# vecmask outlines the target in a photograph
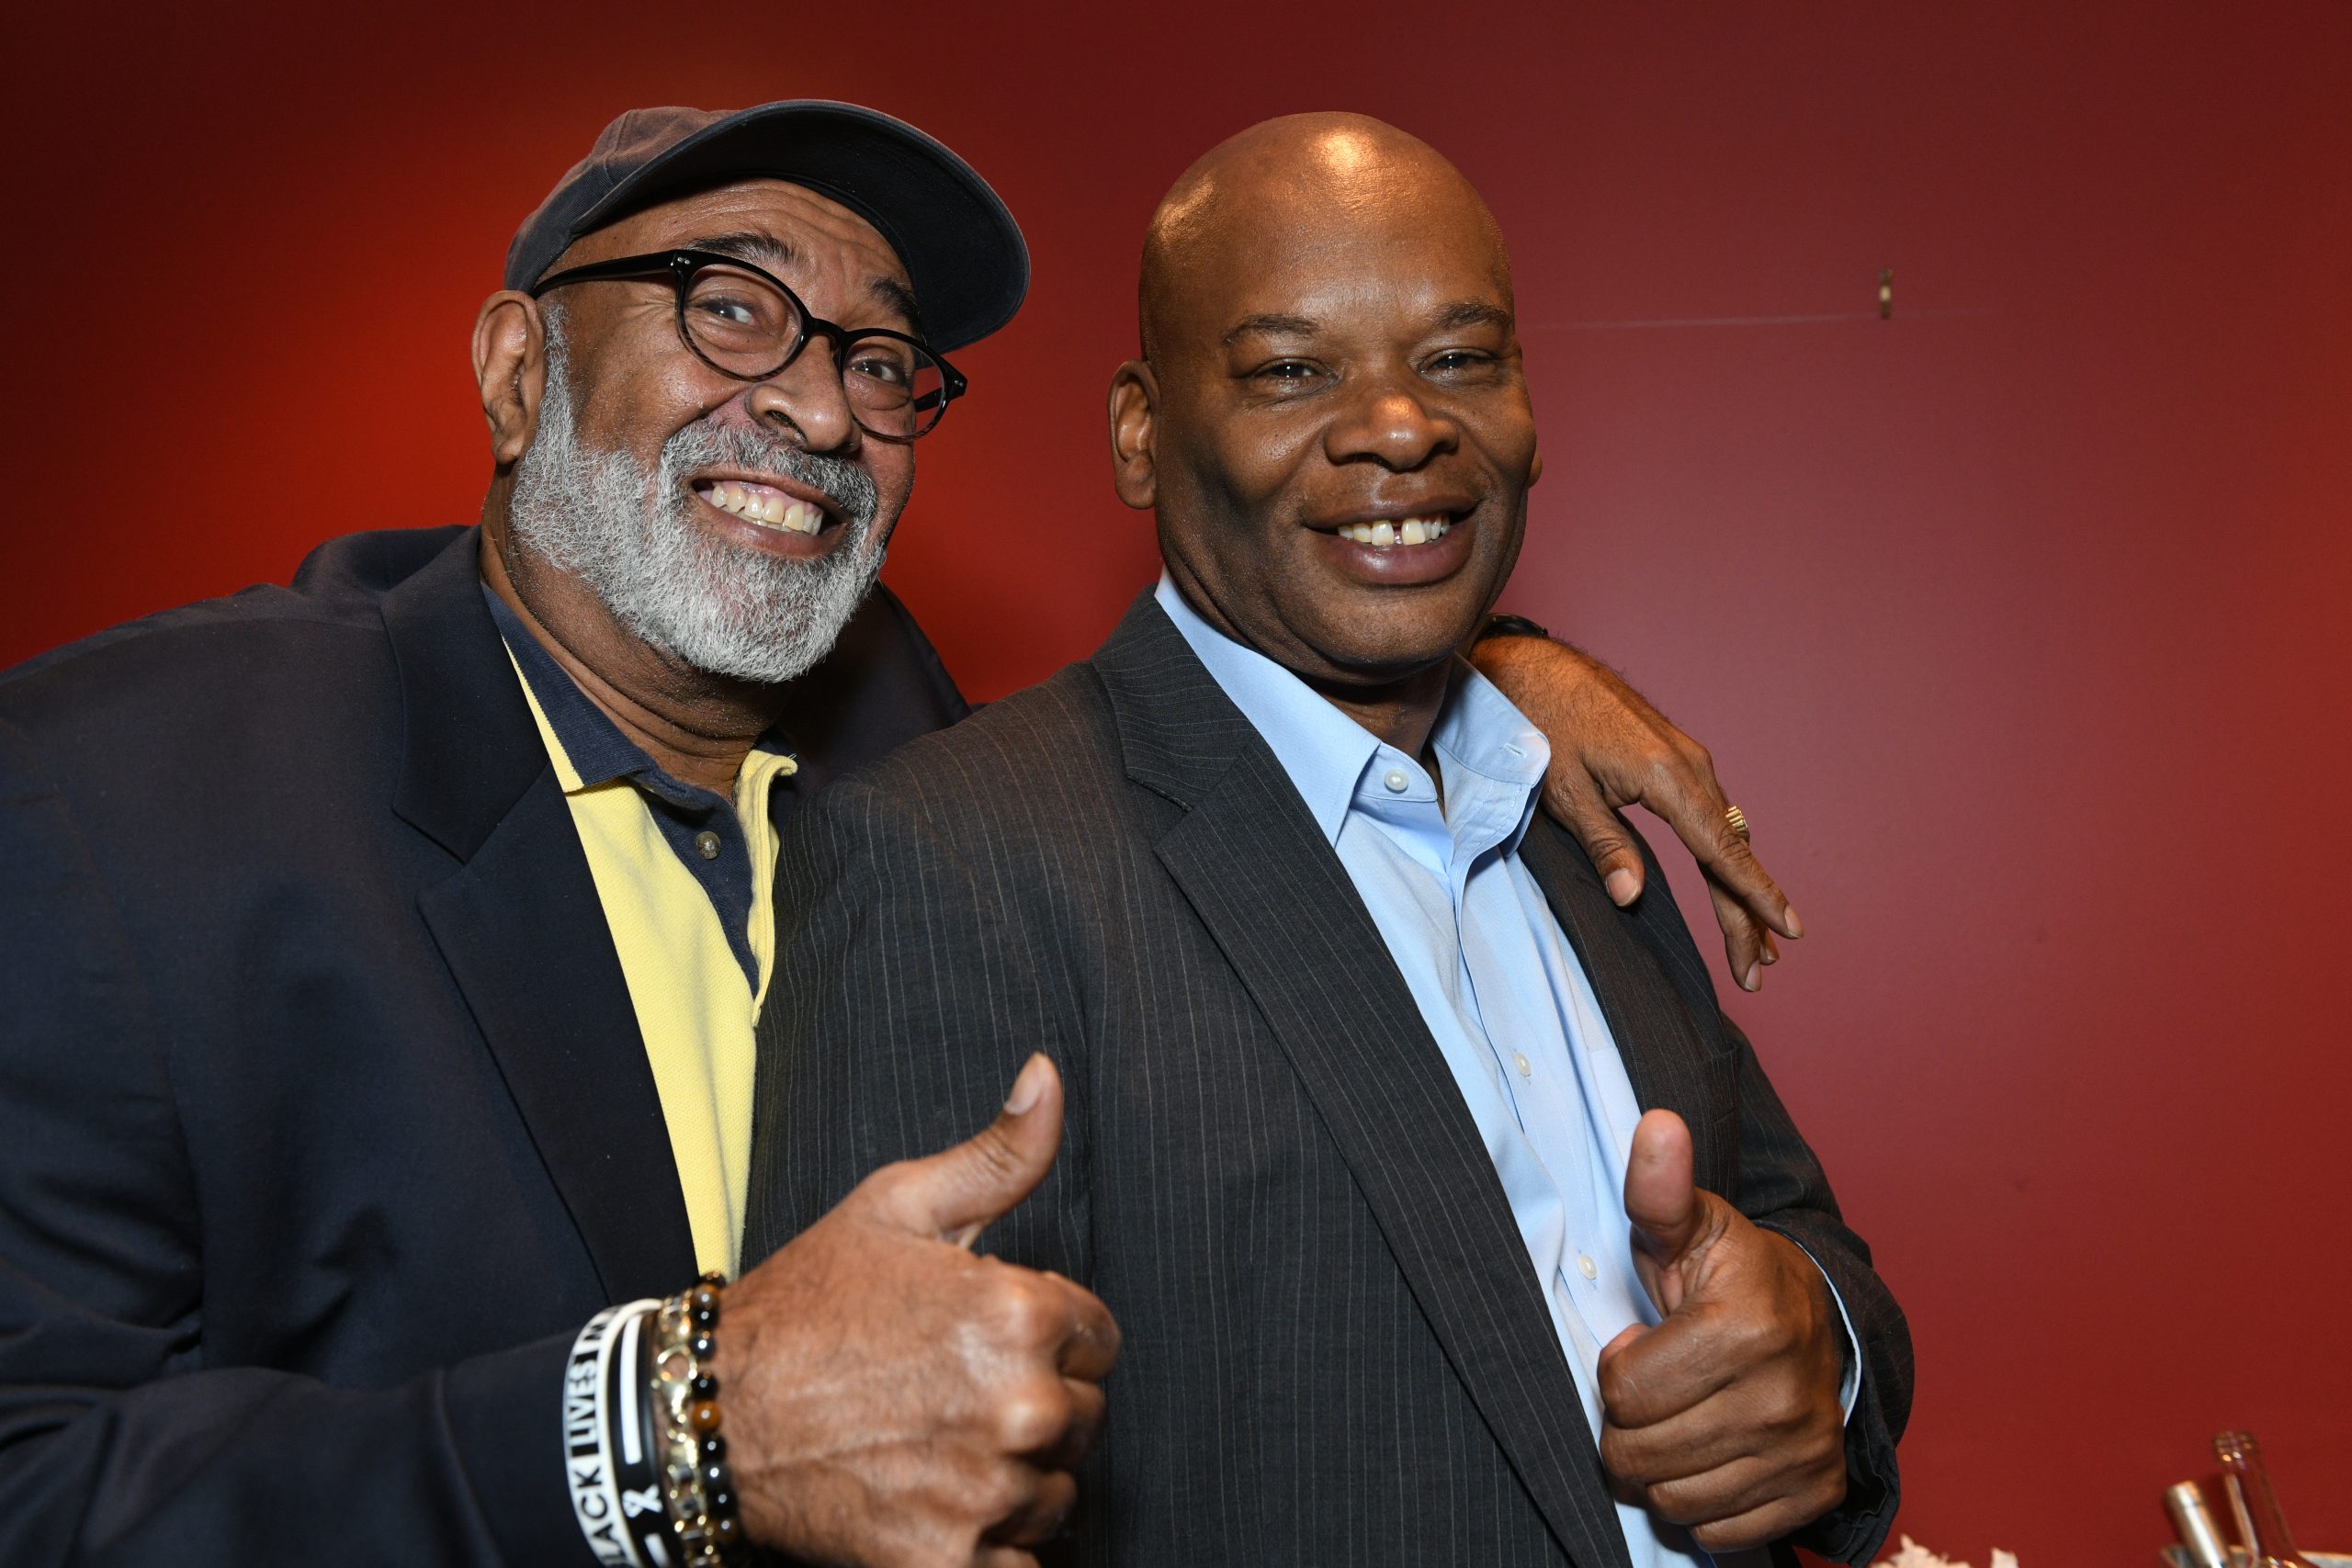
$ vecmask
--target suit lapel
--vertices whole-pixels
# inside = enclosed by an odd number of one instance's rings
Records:
[[[1727,1195],[1736,1156],[1734,1063],[1726,1050],[1704,1041],[1681,997],[1668,980],[1642,926],[1647,911],[1621,910],[1610,900],[1589,860],[1563,829],[1539,815],[1521,842],[1521,858],[1537,881],[1594,989],[1639,1102],[1645,1110],[1668,1109],[1681,1116],[1693,1135],[1695,1183],[1705,1190]]]
[[[403,769],[393,808],[462,863],[420,896],[420,910],[492,1055],[549,1177],[566,1206],[609,1299],[664,1294],[693,1277],[695,1262],[689,1224],[658,1096],[617,955],[569,810],[477,585],[473,530],[386,599],[384,615],[398,662],[406,719]]]
[[[1623,1568],[1629,1561],[1577,1390],[1503,1191],[1465,1105],[1402,976],[1389,964],[1363,960],[1383,951],[1381,938],[1340,864],[1268,749],[1202,669],[1164,614],[1142,601],[1093,663],[1108,687],[1133,778],[1191,808],[1156,847],[1159,858],[1202,919],[1271,1027],[1381,1227],[1397,1264],[1455,1371],[1564,1550],[1588,1568]]]

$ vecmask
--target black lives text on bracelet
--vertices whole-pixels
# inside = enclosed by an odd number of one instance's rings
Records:
[[[604,1309],[577,1336],[566,1369],[562,1398],[562,1432],[567,1484],[579,1527],[597,1562],[611,1568],[656,1568],[637,1551],[635,1519],[650,1506],[659,1518],[662,1495],[649,1463],[650,1453],[639,1417],[649,1346],[647,1329],[659,1303],[647,1299]]]
[[[600,1312],[577,1337],[567,1370],[563,1401],[564,1461],[577,1522],[596,1561],[606,1568],[733,1568],[745,1560],[738,1506],[719,1427],[717,1380],[711,1371],[722,1276],[711,1273],[687,1292],[664,1301],[640,1300]]]
[[[1551,635],[1547,628],[1525,617],[1508,614],[1493,614],[1479,632],[1477,641],[1498,637],[1531,637],[1548,640]]]

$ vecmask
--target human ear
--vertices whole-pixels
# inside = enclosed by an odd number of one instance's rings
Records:
[[[1131,360],[1121,365],[1114,376],[1108,397],[1108,412],[1115,491],[1131,509],[1150,510],[1156,503],[1156,380],[1148,361]]]
[[[1540,479],[1543,470],[1543,460],[1540,447],[1532,454],[1526,483],[1528,488],[1532,488]]]
[[[545,326],[537,302],[520,291],[502,290],[488,297],[478,314],[471,341],[472,359],[491,437],[494,465],[503,470],[516,462],[533,440],[545,385]]]

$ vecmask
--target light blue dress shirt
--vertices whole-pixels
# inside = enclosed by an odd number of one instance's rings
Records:
[[[1164,574],[1155,596],[1213,677],[1267,742],[1350,875],[1446,1060],[1499,1178],[1597,1441],[1602,1415],[1597,1382],[1600,1348],[1629,1325],[1659,1319],[1636,1273],[1623,1194],[1632,1134],[1642,1111],[1598,1000],[1573,950],[1516,851],[1531,822],[1551,750],[1544,736],[1485,678],[1463,665],[1430,736],[1443,797],[1419,761],[1384,743],[1278,664],[1210,627]],[[1674,1568],[1686,1563],[1763,1564],[1762,1551],[1709,1557],[1679,1528],[1622,1501],[1616,1509],[1635,1568]]]

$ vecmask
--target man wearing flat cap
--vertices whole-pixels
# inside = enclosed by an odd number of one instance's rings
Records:
[[[1002,203],[962,160],[910,126],[846,104],[780,103],[729,115],[662,108],[622,115],[522,227],[472,339],[495,469],[478,527],[353,535],[322,545],[293,580],[114,628],[0,675],[0,1562],[707,1564],[760,1544],[822,1562],[1018,1564],[1059,1525],[1096,1429],[1119,1331],[1098,1300],[1067,1280],[973,1255],[969,1242],[1043,1179],[1060,1138],[1060,1084],[1036,1065],[971,1141],[885,1168],[734,1284],[746,1199],[756,1019],[774,960],[777,826],[826,781],[967,712],[919,628],[875,576],[912,482],[914,446],[967,386],[946,356],[1009,321],[1026,290],[1027,253]],[[1610,809],[1638,798],[1663,810],[1716,876],[1736,972],[1747,975],[1794,922],[1729,829],[1703,754],[1570,649],[1514,635],[1481,653],[1558,745],[1549,797],[1626,900],[1641,873]]]

